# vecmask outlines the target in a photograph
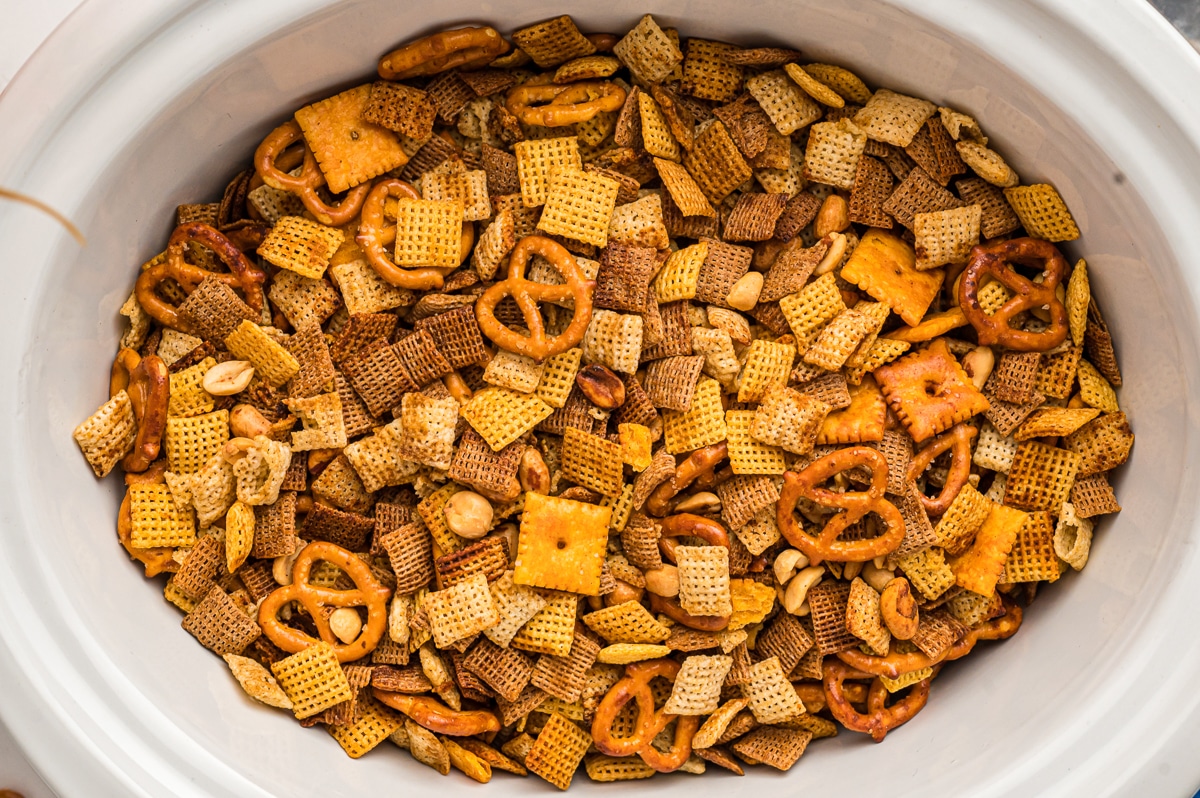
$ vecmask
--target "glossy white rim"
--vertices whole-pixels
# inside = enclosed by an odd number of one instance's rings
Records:
[[[1200,247],[1200,108],[1190,101],[1200,74],[1200,58],[1147,4],[1133,0],[974,0],[969,14],[950,15],[944,0],[893,0],[895,5],[931,19],[1001,60],[1050,98],[1120,165],[1159,218],[1176,259],[1188,269]],[[63,795],[267,795],[190,741],[161,714],[140,705],[137,689],[99,653],[86,672],[62,657],[40,619],[52,615],[69,624],[73,614],[66,602],[34,592],[51,565],[33,549],[6,552],[0,564],[0,678],[7,687],[0,712],[46,780]],[[78,197],[68,182],[30,184],[26,177],[48,150],[62,121],[87,104],[101,101],[106,80],[136,81],[137,69],[197,74],[251,45],[262,33],[329,6],[332,0],[299,0],[286,5],[172,3],[157,7],[91,0],[69,17],[0,96],[0,182],[35,194],[70,214]],[[1179,634],[1180,620],[1192,618],[1192,586],[1200,582],[1200,551],[1177,561],[1156,612],[1142,619],[1120,674],[1082,704],[1072,734],[992,784],[972,786],[972,794],[1064,794],[1188,794],[1200,784],[1200,764],[1194,758],[1195,741],[1200,738],[1200,694],[1193,688],[1200,673],[1200,638]],[[13,253],[44,257],[62,234],[52,223],[8,209],[0,211],[0,231],[20,234],[5,246]],[[0,315],[11,320],[23,318],[22,297],[32,294],[38,278],[6,264]],[[5,530],[30,528],[31,513],[15,479],[0,486],[0,524]],[[0,440],[15,442],[22,415],[19,397],[8,386],[0,397]],[[29,357],[20,328],[0,353],[0,373],[20,376]],[[1190,295],[1171,298],[1193,319],[1199,306],[1194,285]],[[4,448],[4,474],[18,474],[20,452]],[[205,37],[187,23],[201,9],[207,28],[222,33]],[[1195,341],[1182,341],[1183,356],[1196,363]],[[81,641],[90,638],[87,628],[70,629]],[[1132,690],[1141,691],[1135,710],[1129,709]],[[647,10],[672,7],[667,3],[647,2]],[[121,136],[119,125],[96,134]]]

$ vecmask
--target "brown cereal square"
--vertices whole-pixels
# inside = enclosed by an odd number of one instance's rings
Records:
[[[182,622],[183,628],[191,634],[205,647],[220,655],[229,654],[239,654],[263,633],[258,624],[247,615],[220,586],[214,585]]]
[[[905,149],[906,153],[939,184],[946,186],[953,176],[967,172],[967,167],[959,156],[954,140],[947,131],[939,116],[935,115],[930,117]]]
[[[802,658],[816,644],[813,636],[803,627],[798,618],[790,613],[783,611],[777,614],[774,619],[758,636],[755,652],[760,658],[778,657],[784,671],[790,673],[798,666]]]
[[[852,648],[862,642],[846,629],[846,612],[849,599],[850,583],[838,581],[825,581],[809,590],[808,596],[813,626],[813,634],[818,652],[822,657]]]
[[[719,220],[713,211],[713,215],[686,216],[668,192],[664,193],[661,202],[663,223],[669,236],[673,238],[687,238],[696,239],[717,237],[719,230]],[[697,191],[702,195],[697,186]]]
[[[487,185],[490,193],[494,196],[519,194],[520,190],[520,182],[517,169],[517,161],[516,156],[506,150],[497,148],[484,143],[481,149],[481,162],[487,178]]]
[[[1063,503],[1067,501],[1070,490],[1080,469],[1081,457],[1077,452],[1045,445],[1036,441],[1027,441],[1019,444],[1010,469],[1003,504],[1029,511],[1046,511],[1058,514]]]
[[[369,540],[374,528],[374,520],[354,512],[348,512],[317,502],[306,518],[299,534],[306,540],[325,540],[352,551],[363,551],[367,549]]]
[[[1099,515],[1119,512],[1121,508],[1116,499],[1114,491],[1108,482],[1107,473],[1096,473],[1077,478],[1071,490],[1071,502],[1075,509],[1076,515],[1080,518],[1089,518]]]
[[[448,160],[461,160],[463,154],[458,147],[448,139],[434,134],[426,140],[403,168],[400,173],[401,179],[412,181],[417,179],[423,174],[436,168]]]
[[[1017,404],[1025,404],[1030,402],[1034,395],[1041,361],[1041,354],[1037,352],[1005,352],[1000,357],[985,387],[989,394],[1005,402]]]
[[[378,340],[342,364],[345,376],[372,415],[379,416],[399,404],[404,393],[417,389],[395,350],[384,341]]]
[[[717,492],[722,504],[721,517],[728,529],[737,529],[750,522],[758,511],[779,501],[779,490],[771,477],[763,475],[736,475],[718,485]]]
[[[692,353],[689,314],[690,301],[686,300],[671,302],[658,306],[662,324],[661,340],[655,344],[642,347],[641,360],[645,362],[671,356],[688,355]]]
[[[528,684],[534,669],[534,661],[519,651],[509,648],[502,648],[486,638],[476,642],[463,660],[463,664],[466,669],[477,676],[494,691],[508,701],[513,702],[517,701]]]
[[[864,155],[859,161],[852,186],[849,201],[849,220],[855,223],[888,229],[893,226],[893,219],[883,208],[893,193],[895,183],[892,174],[882,162],[875,158]]]
[[[416,520],[386,532],[379,541],[390,562],[396,581],[396,591],[400,594],[411,592],[427,585],[433,580],[435,569],[432,553],[432,538],[422,522]]]
[[[295,520],[296,506],[296,492],[284,491],[274,503],[255,507],[255,526],[253,544],[251,555],[256,558],[272,558],[292,554],[297,544]]]
[[[600,253],[600,263],[593,300],[595,307],[621,311],[638,312],[643,310],[650,281],[658,265],[657,250],[649,247],[635,246],[611,241]]]
[[[723,123],[715,121],[696,137],[693,149],[684,156],[684,165],[709,200],[718,204],[737,188],[751,178],[752,172]]]
[[[515,484],[518,465],[525,448],[524,444],[515,441],[496,453],[474,429],[468,428],[462,434],[455,452],[448,475],[454,481],[470,486],[486,495],[497,496],[508,495]]]
[[[741,195],[726,222],[723,236],[728,241],[764,241],[773,236],[777,221],[789,199],[783,194],[764,194],[752,193]]]
[[[434,380],[450,373],[452,367],[443,355],[433,337],[425,328],[406,336],[391,347],[408,374],[412,385],[422,387]]]
[[[438,583],[444,587],[450,587],[482,572],[490,583],[503,576],[510,562],[506,543],[502,537],[490,535],[457,551],[448,553],[436,558],[434,563],[438,578]]]
[[[465,306],[420,320],[413,326],[418,330],[425,330],[431,335],[439,350],[454,369],[486,362],[489,357],[488,350],[477,322],[473,306]]]
[[[351,314],[347,323],[335,336],[330,345],[330,353],[334,363],[341,367],[348,360],[379,339],[388,340],[395,331],[398,320],[395,315],[388,313],[365,313],[363,314]]]
[[[1108,471],[1126,462],[1135,439],[1124,412],[1105,413],[1067,436],[1063,441],[1064,448],[1080,456],[1078,475],[1085,476]]]
[[[417,141],[425,141],[432,133],[437,108],[426,91],[391,81],[376,81],[371,87],[368,103],[363,112],[363,119],[407,136]]]
[[[681,411],[690,409],[692,398],[696,388],[704,362],[703,356],[678,356],[665,358],[651,362],[647,369],[645,381],[645,392],[655,407]]]
[[[979,178],[975,177],[957,181],[955,185],[961,200],[970,205],[979,205],[981,209],[980,232],[984,239],[991,239],[1008,234],[1020,227],[1021,222],[1006,199],[1002,190]]]
[[[569,14],[519,29],[512,34],[513,42],[530,56],[538,66],[543,68],[556,66],[572,59],[590,55],[596,51],[595,47],[579,30]]]
[[[741,91],[744,69],[725,60],[724,54],[738,50],[734,45],[696,38],[688,38],[683,61],[682,91],[694,97],[720,102],[731,100]]]
[[[257,320],[259,316],[244,303],[230,287],[215,277],[208,277],[179,305],[178,313],[189,330],[208,342],[223,347],[226,338],[237,329],[243,320]]]
[[[908,174],[883,205],[883,210],[892,216],[902,225],[911,230],[917,214],[948,210],[967,205],[936,182],[921,167],[915,167]]]
[[[802,238],[797,237],[788,242],[779,253],[765,276],[763,288],[760,293],[759,304],[775,302],[807,288],[806,284],[813,271],[823,258],[830,247],[825,241],[818,241],[812,246],[805,249]],[[843,303],[838,312],[845,307]]]
[[[288,384],[289,397],[310,397],[333,390],[334,382],[334,367],[324,335],[318,325],[309,323],[298,329],[285,343],[285,347],[300,365],[300,369]]]
[[[780,771],[787,771],[794,765],[805,751],[814,735],[811,731],[769,726],[756,729],[732,743],[731,748],[747,762],[766,764]]]
[[[784,242],[789,242],[805,228],[814,221],[822,203],[816,196],[807,191],[800,191],[788,200],[782,213],[777,220],[774,237]]]
[[[544,655],[539,658],[531,676],[530,683],[559,700],[569,703],[579,700],[587,684],[586,676],[588,669],[592,667],[601,648],[600,644],[587,635],[577,633],[574,637],[569,654],[564,657]]]
[[[623,423],[647,425],[659,416],[656,409],[637,378],[634,374],[622,374],[621,377],[626,390],[626,402],[612,414],[613,422],[618,425]]]

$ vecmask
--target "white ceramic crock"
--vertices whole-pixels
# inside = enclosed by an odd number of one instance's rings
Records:
[[[51,222],[23,208],[0,206],[0,464],[0,712],[46,778],[63,796],[436,795],[436,791],[478,789],[459,775],[444,780],[389,746],[351,762],[328,736],[246,700],[223,666],[179,628],[180,617],[127,559],[112,532],[120,490],[116,478],[96,483],[69,434],[102,400],[119,327],[115,310],[128,294],[138,263],[163,247],[177,203],[213,201],[265,132],[303,103],[370,78],[376,56],[403,40],[449,23],[487,21],[507,29],[569,11],[589,30],[625,30],[647,11],[689,35],[798,46],[814,59],[847,63],[872,83],[918,94],[973,114],[1026,180],[1056,183],[1079,220],[1084,238],[1067,250],[1090,261],[1094,288],[1116,334],[1126,380],[1121,396],[1138,436],[1133,459],[1116,482],[1124,513],[1102,522],[1090,565],[1044,593],[1015,639],[984,647],[939,679],[923,715],[876,747],[854,733],[818,743],[787,776],[759,769],[741,780],[721,771],[608,787],[608,793],[771,795],[847,789],[861,795],[1188,795],[1200,785],[1200,636],[1195,634],[1200,548],[1195,519],[1198,465],[1197,257],[1200,235],[1200,59],[1141,0],[756,0],[616,0],[607,3],[353,0],[179,0],[157,3],[91,0],[70,18],[0,97],[0,184],[38,196],[75,218],[90,240],[82,251]],[[541,781],[499,778],[483,790],[498,797],[554,791]],[[601,788],[579,777],[574,791],[595,794]]]

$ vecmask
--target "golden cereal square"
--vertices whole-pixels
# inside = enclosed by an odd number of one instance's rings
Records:
[[[517,142],[514,146],[523,204],[527,207],[537,207],[545,204],[549,191],[550,178],[557,170],[582,171],[582,162],[576,136],[545,139],[536,139]]]
[[[532,772],[562,790],[568,789],[575,773],[592,743],[591,734],[560,714],[554,712],[548,719],[525,758],[525,765]]]
[[[779,302],[780,309],[797,342],[797,348],[805,352],[824,326],[847,309],[837,285],[837,279],[833,273],[828,273],[807,284],[797,292],[786,295]]]
[[[1027,441],[1019,444],[1010,469],[1003,504],[1027,511],[1045,511],[1058,514],[1063,503],[1067,501],[1076,477],[1080,469],[1081,457],[1075,452],[1051,446],[1035,441]]]
[[[500,618],[496,604],[488,587],[487,574],[478,572],[444,590],[430,592],[425,596],[422,606],[426,611],[434,643],[440,648],[446,648],[457,641],[473,636],[497,624]]]
[[[623,464],[620,445],[605,438],[582,431],[574,427],[564,429],[562,458],[559,471],[566,479],[608,497],[621,496],[623,483]]]
[[[703,376],[696,388],[690,409],[686,411],[662,411],[666,451],[672,455],[691,451],[727,439],[727,430],[721,398],[721,389],[716,380]]]
[[[1062,572],[1054,549],[1053,540],[1055,528],[1050,513],[1042,511],[1028,513],[1018,532],[1006,559],[1000,581],[1006,583],[1015,583],[1045,581],[1056,582]]]
[[[646,608],[636,601],[627,601],[589,613],[582,618],[585,624],[609,643],[656,644],[664,641],[671,635],[671,630],[656,619]]]
[[[656,299],[660,305],[676,301],[695,298],[701,269],[708,255],[708,242],[700,242],[671,253],[653,283]]]
[[[575,377],[578,371],[583,353],[581,348],[576,347],[546,359],[542,366],[541,377],[536,389],[536,395],[553,408],[560,408],[564,406],[572,388],[575,384]]]
[[[182,512],[177,508],[167,485],[142,483],[130,486],[129,491],[132,527],[130,546],[141,549],[168,546],[188,547],[194,545],[196,541],[194,522],[190,510]]]
[[[787,468],[781,448],[760,442],[752,436],[751,430],[755,420],[756,410],[730,410],[725,413],[728,436],[728,448],[730,464],[734,474],[755,474],[776,475],[783,474]]]
[[[877,301],[888,304],[910,327],[919,324],[941,287],[945,274],[941,269],[917,270],[916,255],[913,249],[899,237],[878,229],[871,229],[864,236],[841,271],[842,278],[856,285]]]
[[[683,609],[692,615],[705,616],[730,615],[732,611],[729,571],[729,549],[723,546],[677,546],[676,550],[679,584],[679,601]]]
[[[359,711],[359,717],[350,724],[327,726],[328,731],[351,758],[359,758],[387,739],[404,725],[404,716],[377,701],[368,692],[358,695],[356,706]]]
[[[559,169],[550,176],[544,208],[536,229],[554,235],[558,235],[602,248],[607,244],[609,227],[620,185],[617,181],[595,173]]]
[[[293,655],[271,664],[271,670],[280,686],[293,704],[293,711],[297,719],[303,719],[317,714],[335,705],[353,699],[353,694],[345,674],[331,645],[321,641]]]
[[[1079,239],[1080,231],[1066,204],[1055,188],[1048,184],[1036,184],[1028,186],[1018,186],[1005,189],[1004,194],[1030,236],[1055,243]]]
[[[783,71],[775,70],[754,76],[746,81],[747,89],[771,120],[778,132],[787,136],[820,119],[822,114],[820,106]]]
[[[535,64],[543,68],[556,66],[572,59],[589,55],[595,52],[596,48],[580,31],[569,15],[562,16],[516,30],[512,35],[513,42],[532,58]]]
[[[104,477],[133,448],[137,430],[136,419],[127,393],[122,389],[91,416],[76,428],[73,435],[97,477]]]
[[[535,493],[527,493],[520,525],[517,556],[514,565],[514,583],[588,595],[598,595],[612,509]]]
[[[804,175],[807,179],[846,190],[853,189],[859,161],[866,146],[867,137],[850,119],[841,119],[835,122],[822,122],[811,125],[805,154]]]
[[[760,340],[752,341],[742,374],[738,394],[738,402],[759,402],[773,389],[786,386],[796,354],[796,347],[791,344]]]
[[[811,63],[803,66],[804,71],[817,80],[832,89],[846,101],[857,104],[864,105],[868,102],[872,95],[871,91],[859,77],[845,68],[831,64]]]
[[[981,217],[981,205],[969,205],[963,207],[915,214],[913,221],[914,244],[916,259],[915,268],[922,271],[945,265],[966,263],[972,247],[979,243]]]
[[[744,72],[744,68],[724,60],[723,55],[738,49],[734,45],[691,37],[687,41],[683,65],[683,78],[682,89],[685,93],[702,99],[723,102],[731,101],[741,90]]]
[[[879,89],[854,117],[854,121],[872,140],[885,142],[897,147],[908,147],[925,123],[937,110],[937,106],[925,100],[896,93],[886,89]]]
[[[322,277],[332,257],[341,245],[345,237],[343,231],[297,216],[283,216],[271,229],[257,250],[259,255],[273,265],[290,270],[302,276],[315,279]]]
[[[169,470],[177,474],[192,474],[204,467],[211,457],[219,452],[229,438],[229,411],[221,410],[206,414],[185,418],[168,418],[164,439]]]
[[[539,592],[545,602],[545,606],[535,613],[531,619],[522,626],[512,639],[511,645],[521,650],[563,657],[568,656],[573,643],[579,597],[571,593],[544,590]]]
[[[212,412],[214,408],[214,399],[202,386],[204,375],[217,363],[213,357],[206,357],[201,362],[180,371],[171,372],[169,376],[169,394],[168,417],[185,417]]]
[[[492,208],[488,192],[486,172],[482,170],[461,170],[443,172],[431,171],[423,176],[421,182],[422,198],[429,200],[456,201],[463,207],[463,221],[475,221],[487,219],[492,216]]]
[[[684,216],[714,216],[716,212],[699,186],[685,167],[674,161],[661,158],[654,158],[654,164],[664,185],[672,200]]]
[[[248,320],[243,320],[235,330],[226,337],[225,345],[236,358],[249,361],[254,365],[256,376],[260,377],[273,388],[279,388],[299,372],[300,366],[295,357],[264,331],[262,327]]]
[[[479,391],[460,410],[461,415],[484,439],[494,451],[499,451],[531,430],[553,412],[553,408],[535,394],[524,394],[504,388],[489,387]]]
[[[396,264],[403,267],[428,266],[442,268],[452,268],[459,265],[463,219],[463,206],[458,200],[432,200],[403,198],[397,202],[395,257]]]
[[[386,172],[404,166],[409,160],[396,134],[383,127],[366,121],[362,116],[370,101],[371,85],[365,84],[297,110],[295,116],[326,180],[330,191],[337,194]]]
[[[660,107],[653,97],[648,92],[639,92],[637,96],[640,113],[640,122],[643,146],[647,153],[654,157],[677,161],[682,157],[682,149],[672,133],[668,122]]]
[[[613,51],[635,76],[650,84],[657,83],[668,77],[674,69],[682,63],[683,55],[676,44],[662,29],[648,13],[621,39],[613,46]]]

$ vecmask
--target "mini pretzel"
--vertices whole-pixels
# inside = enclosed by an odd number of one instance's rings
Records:
[[[327,183],[310,148],[304,142],[303,151],[302,170],[300,176],[293,176],[284,171],[280,163],[287,149],[298,142],[303,142],[303,133],[296,120],[290,120],[270,133],[256,149],[254,157],[255,167],[263,182],[275,189],[287,191],[297,196],[318,221],[328,226],[340,226],[349,223],[359,212],[370,188],[370,183],[362,183],[349,190],[341,201],[333,205],[325,203],[316,190]]]
[[[912,458],[906,477],[910,482],[918,479],[936,458],[948,450],[952,451],[951,465],[942,490],[936,498],[920,495],[920,499],[927,512],[932,515],[940,515],[946,512],[969,477],[972,462],[971,441],[977,434],[977,428],[961,422],[935,438]]]
[[[155,291],[166,278],[174,278],[188,294],[206,279],[212,277],[229,286],[242,289],[246,303],[253,311],[261,311],[264,305],[263,284],[267,276],[262,270],[252,264],[235,244],[213,227],[198,222],[178,226],[169,239],[165,261],[147,269],[140,274],[135,285],[135,295],[145,311],[164,326],[188,332],[188,326],[178,313],[178,309],[165,301]],[[186,245],[193,242],[201,244],[211,250],[231,270],[227,273],[213,272],[185,262],[184,255]]]
[[[581,341],[592,316],[592,291],[595,283],[585,278],[572,254],[561,245],[548,238],[532,235],[520,240],[511,253],[507,279],[492,286],[479,297],[474,308],[482,332],[502,349],[531,357],[537,362],[570,349]],[[547,336],[543,320],[537,306],[539,301],[559,302],[567,299],[574,300],[574,315],[565,330],[559,336]],[[529,331],[528,337],[505,326],[495,317],[495,309],[503,298],[511,295],[520,307]],[[535,254],[545,258],[565,279],[565,284],[553,285],[528,281],[524,276],[528,262]]]
[[[549,127],[563,127],[587,121],[602,112],[612,112],[621,108],[626,98],[626,91],[614,83],[606,81],[585,81],[568,84],[525,83],[510,90],[505,101],[505,108],[526,125]]]
[[[777,507],[777,521],[780,531],[789,542],[807,555],[814,566],[823,560],[846,561],[867,561],[890,553],[898,547],[904,536],[905,526],[902,516],[895,506],[884,497],[887,481],[887,460],[879,451],[863,446],[857,446],[837,450],[815,461],[798,474],[790,471],[784,475],[784,484]],[[799,498],[806,498],[820,505],[843,510],[830,519],[818,536],[812,538],[795,518],[794,509]],[[848,491],[841,493],[817,487],[835,475],[858,467],[864,466],[871,475],[868,491]],[[872,512],[880,516],[888,530],[876,538],[852,541],[838,541],[839,534]]]
[[[827,705],[834,717],[850,730],[867,733],[877,742],[881,742],[889,731],[912,719],[926,705],[932,675],[916,683],[907,695],[889,707],[887,703],[890,693],[879,678],[874,679],[868,691],[866,713],[860,713],[852,706],[844,691],[844,681],[854,675],[853,669],[838,661],[833,660],[825,662],[823,682]]]
[[[370,653],[376,646],[387,628],[387,601],[393,592],[374,578],[368,565],[348,550],[329,542],[318,541],[309,544],[301,551],[293,567],[292,584],[278,588],[266,597],[260,606],[258,618],[259,625],[270,640],[284,651],[296,653],[318,642],[303,631],[282,624],[277,617],[280,609],[291,601],[298,602],[308,612],[322,639],[332,646],[339,662],[355,661]],[[366,606],[368,614],[367,623],[357,639],[347,644],[341,643],[333,633],[328,622],[326,608],[354,607]],[[347,573],[356,585],[354,590],[338,590],[310,585],[308,581],[312,566],[319,561],[330,562]]]
[[[384,213],[387,198],[405,198],[420,199],[420,194],[408,183],[398,179],[388,179],[379,182],[370,191],[363,206],[356,242],[363,252],[368,262],[380,277],[389,283],[398,287],[417,290],[434,289],[443,287],[443,274],[451,270],[428,267],[412,269],[399,267],[388,255],[385,249],[396,241],[396,225],[385,225]],[[469,253],[473,240],[473,226],[464,223],[460,253]]]
[[[809,714],[817,714],[827,707],[826,697],[822,683],[793,683],[793,688]],[[868,685],[852,681],[843,685],[843,692],[847,701],[852,705],[866,705],[868,690]]]
[[[110,398],[117,395],[120,391],[128,389],[132,372],[139,364],[141,357],[137,351],[129,348],[121,348],[113,362],[110,373]]]
[[[1019,351],[1048,351],[1064,341],[1069,330],[1067,311],[1064,304],[1057,298],[1056,290],[1066,273],[1067,263],[1057,248],[1048,242],[1029,237],[973,247],[959,290],[959,302],[970,323],[977,331],[979,343],[986,346],[998,344]],[[1014,296],[990,316],[984,313],[977,296],[987,277],[991,277],[1013,292]],[[1049,327],[1042,332],[1013,329],[1011,323],[1016,314],[1046,306],[1050,315]],[[1035,283],[1019,274],[1011,267],[1014,263],[1025,265],[1040,265],[1044,275],[1043,283]]]
[[[867,673],[895,679],[904,674],[942,663],[959,659],[969,654],[979,640],[1005,639],[1014,635],[1021,625],[1023,614],[1019,606],[1006,603],[1004,615],[973,627],[964,636],[948,649],[943,658],[933,659],[919,651],[903,654],[892,652],[885,656],[867,655],[856,648],[837,653],[839,660],[854,668]]]
[[[644,506],[648,514],[661,518],[669,511],[671,499],[704,475],[711,475],[718,464],[727,457],[727,442],[722,442],[695,450],[681,463],[677,466],[673,476],[656,487],[647,499]]]
[[[416,696],[382,690],[376,687],[372,690],[375,698],[390,707],[406,715],[419,725],[435,733],[451,736],[469,736],[498,732],[502,727],[495,713],[483,710],[454,710],[431,696]]]
[[[467,70],[485,66],[498,57],[508,52],[510,45],[494,28],[483,26],[445,30],[410,43],[388,53],[379,62],[378,73],[384,80],[400,80],[415,77],[435,74],[456,68]]]
[[[667,658],[626,665],[626,673],[609,691],[596,709],[591,730],[596,748],[603,753],[618,757],[637,755],[658,772],[672,772],[682,766],[691,754],[691,741],[699,725],[699,716],[677,716],[655,708],[650,682],[657,676],[674,681],[680,668],[680,664]],[[634,734],[619,739],[613,736],[613,725],[617,717],[630,701],[636,701],[638,712]],[[651,745],[655,737],[676,717],[677,721],[674,743],[668,752],[660,752]]]
[[[149,355],[140,359],[129,373],[127,391],[137,424],[137,431],[133,449],[121,462],[126,472],[144,472],[158,456],[167,420],[170,392],[169,370],[164,361],[156,355]],[[114,362],[114,371],[118,365]]]

